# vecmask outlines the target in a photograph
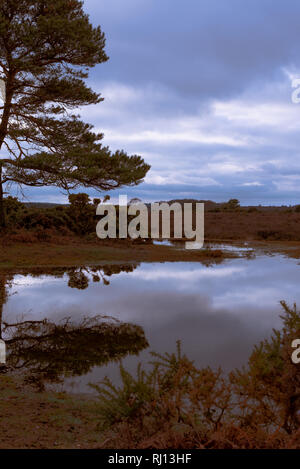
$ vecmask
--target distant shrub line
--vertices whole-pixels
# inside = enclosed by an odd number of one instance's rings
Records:
[[[7,225],[6,233],[11,241],[28,243],[39,242],[59,242],[62,238],[77,237],[84,237],[96,240],[96,227],[99,219],[96,215],[96,206],[101,202],[100,198],[91,200],[86,193],[70,194],[68,205],[56,205],[48,207],[41,204],[24,204],[14,197],[10,196],[4,199],[5,213]],[[205,202],[205,240],[242,240],[285,241],[300,241],[300,205],[293,207],[241,207],[238,199],[232,199],[225,203],[219,204],[209,201]]]

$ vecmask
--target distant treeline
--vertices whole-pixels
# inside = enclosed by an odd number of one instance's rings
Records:
[[[29,203],[23,203],[11,196],[4,199],[7,228],[7,234],[11,240],[23,242],[50,241],[58,242],[60,237],[84,236],[96,240],[96,226],[99,219],[96,215],[96,207],[102,201],[98,198],[93,200],[85,193],[69,195],[69,204]],[[271,240],[300,241],[300,205],[275,207],[276,206],[241,206],[239,200],[233,199],[223,203],[216,203],[212,201],[203,201],[191,199],[181,199],[168,201],[170,205],[176,202],[181,204],[201,202],[205,204],[205,237],[207,241],[216,240]],[[172,221],[173,217],[171,212],[171,238],[172,236]]]

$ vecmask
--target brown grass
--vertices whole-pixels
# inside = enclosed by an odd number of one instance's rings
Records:
[[[235,211],[212,212],[206,211],[205,216],[205,238],[208,240],[250,240],[284,241],[300,241],[300,214],[294,211],[282,210],[259,210],[251,212],[242,209]]]
[[[74,238],[61,238],[58,243],[42,242],[21,242],[20,237],[17,243],[14,239],[2,240],[2,246],[0,246],[0,269],[8,270],[10,269],[14,270],[39,266],[52,266],[59,267],[95,265],[107,262],[163,262],[168,261],[173,262],[177,261],[186,262],[219,262],[226,258],[233,258],[237,256],[233,253],[224,253],[219,250],[215,251],[209,250],[180,250],[167,246],[161,246],[149,244],[137,244],[125,241],[126,242],[110,241],[112,242],[90,241],[85,239],[72,237]]]
[[[0,375],[0,412],[1,416],[0,423],[0,449],[19,449],[26,448],[37,449],[46,448],[50,449],[59,448],[96,448],[99,440],[99,434],[96,429],[97,425],[97,416],[96,403],[83,396],[73,397],[64,393],[51,392],[39,394],[26,387],[15,378]]]

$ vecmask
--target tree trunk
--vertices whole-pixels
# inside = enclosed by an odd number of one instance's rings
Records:
[[[2,177],[2,165],[0,162],[0,230],[5,228],[6,226],[6,220],[4,206],[3,188]]]

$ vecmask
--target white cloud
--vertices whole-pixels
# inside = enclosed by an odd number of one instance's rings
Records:
[[[85,118],[96,123],[96,129],[105,135],[104,144],[110,146],[112,150],[123,148],[130,153],[140,154],[152,167],[145,180],[147,185],[161,188],[179,185],[181,194],[184,185],[202,188],[215,187],[221,192],[225,190],[227,196],[232,187],[247,189],[248,193],[258,187],[262,187],[266,190],[291,191],[298,188],[296,183],[285,178],[289,171],[293,174],[300,172],[300,161],[297,157],[300,140],[300,107],[290,102],[291,88],[289,79],[284,75],[281,81],[266,84],[258,89],[253,87],[234,99],[214,100],[202,107],[180,110],[181,104],[170,90],[151,84],[143,87],[131,86],[116,82],[106,82],[97,84],[105,98],[104,102],[88,110],[83,110]],[[293,169],[286,164],[290,156],[294,154]]]
[[[216,268],[212,267],[208,269],[204,267],[200,269],[196,269],[189,271],[178,271],[163,268],[159,270],[153,271],[145,270],[141,268],[131,273],[131,276],[140,278],[144,280],[153,281],[164,279],[188,280],[190,282],[195,282],[196,280],[208,278],[221,278],[236,275],[240,275],[244,272],[244,268],[234,267],[230,267]]]
[[[242,186],[247,187],[256,187],[263,186],[263,184],[259,182],[255,181],[257,182],[249,182],[242,184]]]
[[[147,143],[149,142],[164,145],[168,145],[176,143],[183,143],[209,145],[224,145],[234,147],[242,146],[246,144],[246,139],[240,139],[231,136],[211,133],[210,135],[202,133],[193,129],[184,131],[178,127],[177,131],[170,132],[162,130],[146,130],[136,133],[135,132],[129,133],[119,133],[108,129],[104,129],[105,136],[110,141],[114,143],[125,142],[138,143],[143,142]]]
[[[286,132],[290,130],[294,130],[300,127],[300,107],[298,107],[291,102],[283,103],[252,103],[245,101],[235,100],[237,101],[221,102],[214,102],[213,107],[215,116],[223,118],[237,125],[256,128],[267,127],[272,127],[276,128],[278,132]]]
[[[188,172],[180,172],[178,173],[174,172],[168,175],[163,176],[155,171],[151,171],[146,177],[145,181],[149,184],[158,185],[174,185],[178,184],[183,185],[198,184],[202,186],[218,186],[221,184],[212,178],[208,177],[202,177],[196,174],[191,174]]]

